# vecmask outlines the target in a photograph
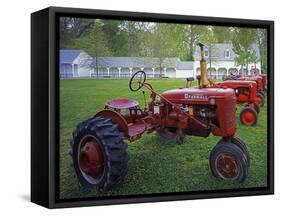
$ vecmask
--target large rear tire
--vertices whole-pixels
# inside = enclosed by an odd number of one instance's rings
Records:
[[[127,145],[123,139],[123,133],[118,130],[118,125],[113,123],[110,119],[101,117],[96,117],[80,123],[74,131],[71,143],[72,148],[71,155],[75,172],[80,184],[84,187],[94,187],[99,191],[104,191],[123,184],[128,168],[128,162]]]
[[[245,154],[237,145],[231,142],[227,141],[222,141],[222,142],[215,146],[212,151],[210,155],[209,161],[211,170],[213,175],[218,178],[222,179],[227,180],[242,182],[247,178],[248,174],[248,169],[249,167],[246,155]]]

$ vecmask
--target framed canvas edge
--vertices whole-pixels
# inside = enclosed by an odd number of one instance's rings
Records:
[[[134,12],[87,9],[73,8],[49,7],[49,56],[49,92],[50,90],[49,107],[50,142],[49,151],[49,208],[79,207],[86,206],[111,205],[118,204],[127,204],[153,202],[173,201],[186,200],[235,197],[245,196],[268,195],[274,194],[274,21],[262,20],[254,20],[230,18],[193,16],[183,15],[162,14]],[[270,87],[268,90],[270,97],[269,103],[270,111],[268,126],[269,141],[268,164],[269,173],[268,180],[268,187],[249,191],[213,192],[200,192],[200,194],[191,194],[167,195],[162,196],[154,195],[148,195],[144,197],[113,198],[98,200],[94,200],[64,201],[58,201],[56,198],[56,184],[60,184],[56,180],[56,168],[55,151],[56,139],[55,135],[56,119],[56,114],[58,111],[56,104],[56,82],[57,82],[55,73],[57,64],[55,56],[57,55],[56,50],[56,31],[55,27],[56,21],[55,19],[57,14],[67,13],[75,15],[87,15],[108,16],[114,18],[114,14],[120,17],[130,19],[131,15],[139,19],[149,19],[151,18],[156,19],[171,20],[175,21],[180,20],[188,22],[192,20],[203,23],[207,21],[212,23],[221,24],[225,23],[235,25],[240,25],[261,26],[268,28],[269,40],[268,44],[269,48],[268,57],[268,65],[271,70],[269,73],[269,79]]]

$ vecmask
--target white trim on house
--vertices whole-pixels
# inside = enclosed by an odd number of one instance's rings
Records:
[[[100,62],[99,73],[100,78],[128,78],[132,76],[133,72],[140,70],[146,70],[148,78],[159,78],[160,74],[160,70],[157,64],[157,58],[139,57],[97,57]],[[97,76],[94,62],[95,62],[94,58],[90,57],[86,52],[77,50],[65,50],[69,53],[73,52],[72,58],[63,58],[67,61],[62,60],[60,63],[60,77],[64,78],[83,77],[95,78]],[[215,44],[211,53],[207,49],[204,54],[208,62],[210,53],[212,56],[211,66],[213,71],[209,73],[210,79],[220,79],[224,76],[229,75],[230,71],[239,73],[240,67],[235,64],[235,53],[233,52],[231,44]],[[179,78],[196,77],[200,72],[200,51],[198,46],[194,53],[194,61],[185,62],[180,60],[179,58],[164,58],[163,76],[171,78]],[[248,74],[255,68],[260,71],[261,66],[259,61],[255,64],[248,64]],[[257,46],[254,44],[255,50],[258,54]],[[209,62],[207,65],[207,70],[210,70]],[[75,65],[77,65],[77,74],[75,71]]]

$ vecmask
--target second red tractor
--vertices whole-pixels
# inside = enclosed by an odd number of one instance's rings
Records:
[[[256,95],[258,99],[258,103],[260,106],[264,106],[267,89],[266,90],[267,81],[267,77],[265,74],[253,75],[243,75],[245,76],[239,75],[233,75],[233,74],[224,78],[224,81],[228,80],[232,80],[249,81],[255,81],[257,84],[257,93]]]

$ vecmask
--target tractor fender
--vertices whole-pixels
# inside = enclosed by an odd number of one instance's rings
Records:
[[[111,110],[106,110],[106,109],[101,111],[97,113],[96,113],[95,117],[103,117],[111,119],[112,122],[118,125],[118,127],[119,131],[123,132],[125,137],[128,137],[129,132],[129,128],[127,123],[124,117],[119,113],[115,111]]]

